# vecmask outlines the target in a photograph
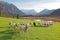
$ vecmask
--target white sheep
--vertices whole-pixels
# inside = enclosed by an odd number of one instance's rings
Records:
[[[15,29],[18,27],[18,23],[14,23],[13,26],[14,30]]]
[[[49,23],[49,25],[53,25],[53,21],[48,21]]]
[[[20,25],[20,30],[23,31],[25,30],[25,25]]]
[[[29,24],[23,25],[25,24],[21,25],[20,24],[20,29],[25,32],[27,31],[30,25]]]
[[[26,25],[25,32],[28,31],[31,26],[28,22]]]
[[[42,20],[42,26],[46,26],[46,21],[44,20]]]
[[[50,22],[48,21],[46,21],[46,26],[50,26]]]
[[[53,23],[53,21],[49,21],[46,20],[42,21],[42,25],[45,26],[51,26]]]

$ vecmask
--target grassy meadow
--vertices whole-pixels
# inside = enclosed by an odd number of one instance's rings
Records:
[[[33,22],[33,20],[29,20],[17,19],[10,18],[0,17],[0,40],[60,40],[60,23],[58,22],[54,22],[52,26],[46,27],[37,27],[39,26],[35,27],[33,25],[29,28],[28,32],[26,32],[24,33],[19,30],[19,28],[15,29],[17,30],[15,32],[13,28],[9,28],[8,22],[11,21],[14,23],[18,22],[19,23],[22,21],[24,21],[25,24],[31,22]]]

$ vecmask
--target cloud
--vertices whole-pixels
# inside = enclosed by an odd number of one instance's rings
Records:
[[[41,3],[48,3],[55,2],[59,2],[60,0],[20,0],[20,2],[25,3],[31,3],[33,2],[38,3],[36,2]]]
[[[38,11],[39,11],[45,8],[50,9],[55,9],[60,8],[60,4],[59,6],[60,2],[60,0],[7,0],[7,2],[12,3],[18,7],[20,9],[34,9]]]
[[[60,4],[59,6],[60,2],[56,2],[50,3],[36,3],[32,2],[34,3],[23,4],[17,3],[14,4],[20,9],[34,9],[38,12],[44,9],[55,9],[60,8]],[[17,4],[18,4],[18,5],[17,6]]]
[[[60,2],[56,2],[54,3],[47,3],[42,5],[42,8],[53,9],[55,9],[60,8],[60,4],[59,6]]]

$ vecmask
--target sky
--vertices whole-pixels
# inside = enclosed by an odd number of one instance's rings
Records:
[[[0,0],[1,1],[6,1],[6,2],[14,4],[16,6],[18,7],[16,8],[22,9],[26,9],[27,10],[31,9],[35,9],[37,12],[42,10],[45,9],[51,9],[49,10],[53,9],[57,9],[60,8],[60,0]]]

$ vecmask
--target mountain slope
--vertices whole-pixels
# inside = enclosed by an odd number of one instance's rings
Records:
[[[52,11],[51,15],[56,16],[60,16],[60,8],[58,9],[56,9],[53,13]]]
[[[7,15],[16,16],[18,14],[20,15],[18,16],[23,16],[25,14],[20,10],[15,6],[15,5],[7,3],[8,2],[0,1],[0,5],[1,13],[7,16]]]
[[[45,9],[43,10],[36,15],[38,16],[42,16],[49,15],[55,10],[51,10]]]

